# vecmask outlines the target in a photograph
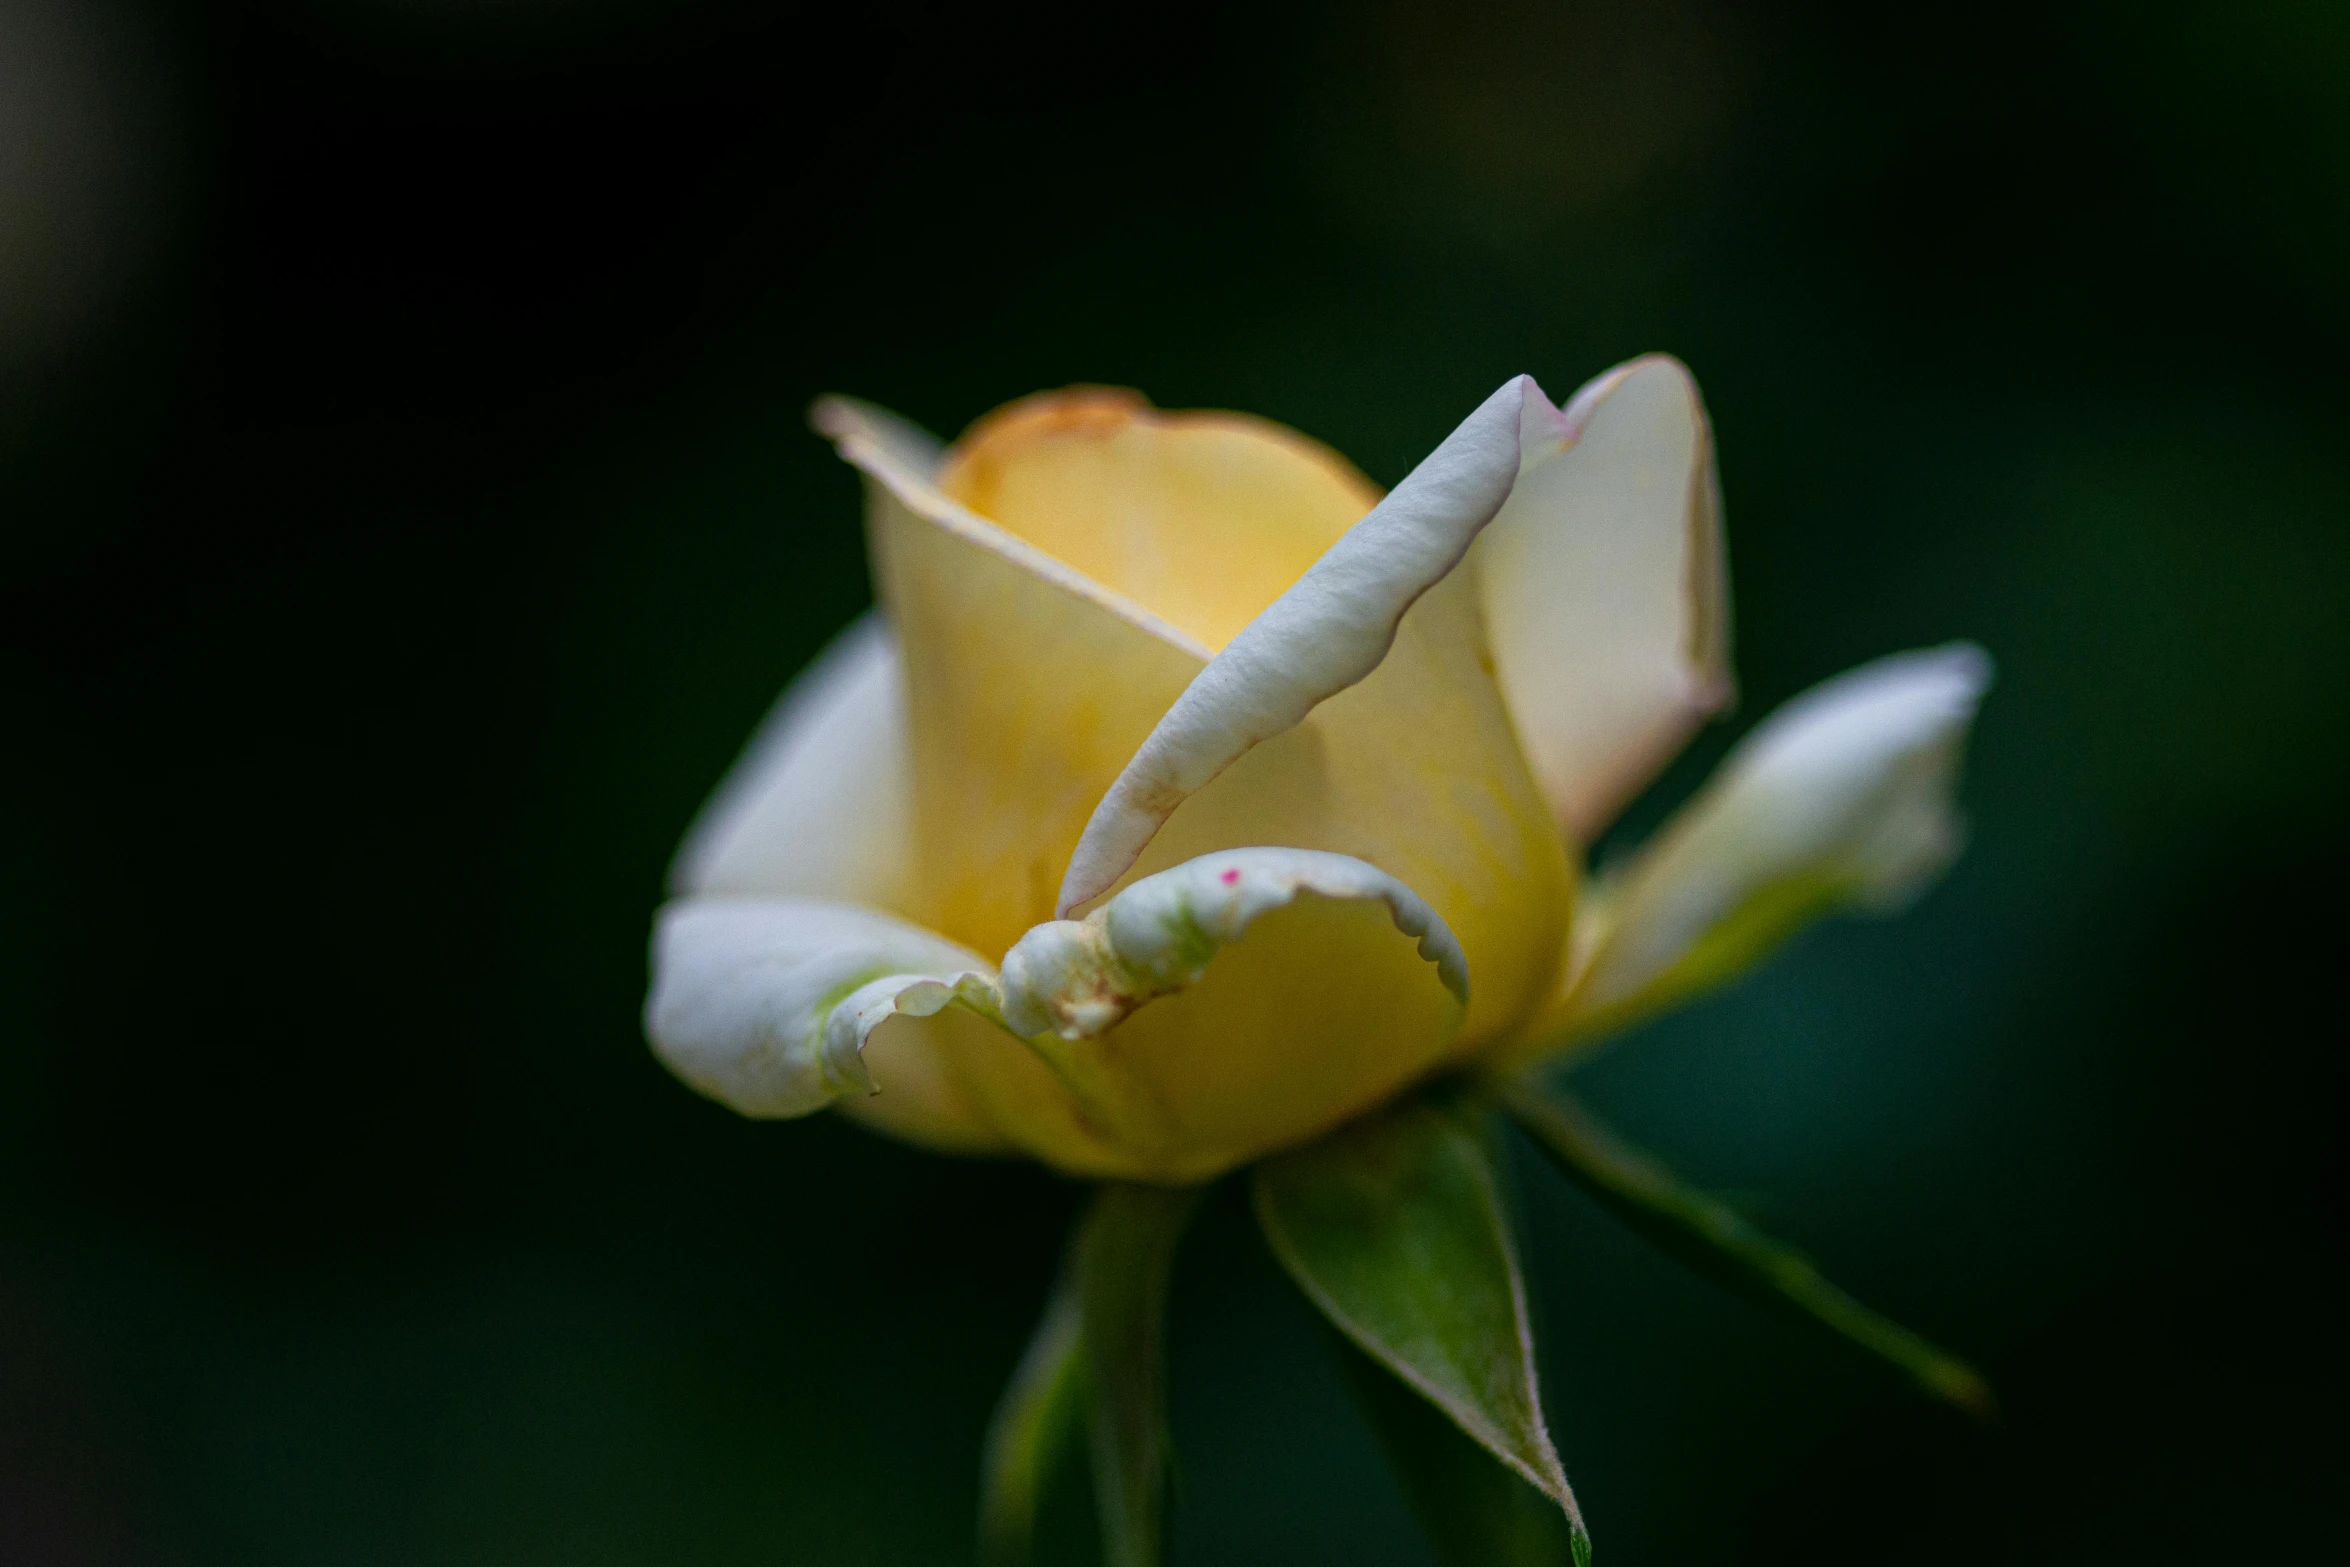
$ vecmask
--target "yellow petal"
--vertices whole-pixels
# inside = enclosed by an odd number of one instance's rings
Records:
[[[1077,1149],[1035,1150],[1075,1173],[1174,1181],[1202,1180],[1278,1147],[1303,1141],[1380,1101],[1441,1064],[1456,1033],[1470,981],[1460,946],[1442,921],[1411,889],[1372,866],[1337,855],[1257,847],[1208,856],[1136,882],[1083,921],[1053,921],[1029,933],[1005,959],[1000,1015],[1054,1061],[1087,1115],[1122,1151],[1107,1165]]]
[[[816,408],[815,421],[868,476],[869,542],[882,602],[900,638],[909,726],[914,851],[922,922],[982,954],[1001,955],[1026,929],[1052,916],[1055,890],[1089,813],[1154,724],[1209,658],[1209,650],[1193,637],[942,495],[907,453],[921,450],[887,414],[844,399],[827,399]]]
[[[1570,837],[1587,844],[1732,693],[1727,659],[1729,607],[1710,429],[1693,380],[1677,360],[1655,355],[1619,367],[1589,384],[1557,416],[1543,417],[1548,404],[1528,403],[1521,472],[1507,502],[1475,549],[1499,679],[1535,773]]]
[[[950,450],[936,482],[940,492],[1184,631],[1211,651],[1220,649],[1290,586],[1379,499],[1379,490],[1335,453],[1285,427],[1246,415],[1219,412],[1159,413],[1135,392],[1100,388],[1077,388],[1025,398],[978,421]]]
[[[1182,804],[1155,836],[1130,875],[1142,876],[1216,850],[1269,842],[1348,855],[1376,865],[1422,895],[1458,936],[1477,983],[1459,1046],[1465,1051],[1516,1027],[1556,984],[1574,899],[1573,865],[1523,759],[1485,656],[1474,580],[1457,572],[1421,597],[1402,619],[1386,655],[1368,676],[1321,703],[1299,723],[1253,748]]]

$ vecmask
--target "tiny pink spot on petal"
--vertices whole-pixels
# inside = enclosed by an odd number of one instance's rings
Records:
[[[1225,886],[1235,885],[1239,880],[1242,872],[1237,868],[1229,868],[1222,873],[1220,879]]]

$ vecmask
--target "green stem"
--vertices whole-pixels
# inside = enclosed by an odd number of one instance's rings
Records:
[[[1059,1459],[1075,1437],[1083,1421],[1082,1305],[1073,1260],[1057,1281],[1044,1314],[994,1413],[983,1452],[979,1558],[988,1567],[1025,1567],[1033,1558],[1036,1521],[1046,1486]]]
[[[1078,1260],[1095,1489],[1108,1567],[1157,1567],[1163,1555],[1163,1505],[1169,1454],[1165,1415],[1165,1303],[1177,1243],[1205,1188],[1176,1189],[1113,1182],[1102,1187],[1084,1224]]]

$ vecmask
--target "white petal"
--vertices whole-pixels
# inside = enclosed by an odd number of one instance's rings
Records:
[[[1586,844],[1683,744],[1696,726],[1730,700],[1727,587],[1710,428],[1693,381],[1677,360],[1655,355],[1620,366],[1583,388],[1562,415],[1529,398],[1522,437],[1523,465],[1506,504],[1479,540],[1475,551],[1498,678],[1535,774],[1570,838]]]
[[[664,1063],[694,1087],[748,1116],[785,1117],[807,1114],[849,1094],[896,1094],[914,1121],[938,1129],[928,1140],[970,1148],[998,1143],[935,1063],[911,1060],[906,1079],[882,1082],[863,1057],[874,1031],[894,1016],[930,1017],[953,1000],[992,1007],[993,980],[976,956],[935,935],[870,909],[811,900],[700,898],[671,904],[659,916],[653,948],[654,984],[644,1012],[646,1029]]]
[[[672,867],[672,888],[680,894],[711,893],[784,895],[836,899],[895,909],[907,908],[912,850],[910,758],[902,671],[896,638],[878,615],[868,614],[852,624],[787,688],[687,834]]]
[[[1360,681],[1384,658],[1402,618],[1418,598],[1449,573],[1506,500],[1519,468],[1519,425],[1527,399],[1541,396],[1529,377],[1520,376],[1498,389],[1384,500],[1350,530],[1293,586],[1227,644],[1189,684],[1100,799],[1070,860],[1056,908],[1064,915],[1102,895],[1126,871],[1181,802],[1258,743],[1297,725],[1318,703]]]
[[[1969,643],[1885,657],[1826,682],[1777,710],[1732,753],[1714,778],[1601,893],[1600,936],[1571,980],[1566,1010],[1577,1029],[1594,1029],[1719,981],[1745,967],[1807,920],[1840,905],[1886,912],[1920,893],[1955,858],[1964,837],[1953,796],[1967,731],[1992,674],[1988,656]]]

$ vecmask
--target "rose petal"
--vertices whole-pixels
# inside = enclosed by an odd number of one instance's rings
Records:
[[[1535,774],[1571,838],[1586,844],[1683,744],[1698,725],[1730,700],[1728,596],[1710,428],[1693,379],[1675,359],[1653,355],[1621,366],[1585,386],[1563,413],[1545,417],[1549,405],[1528,399],[1521,469],[1507,502],[1479,539],[1475,551],[1499,680]]]
[[[1197,640],[941,494],[902,455],[906,441],[880,411],[843,399],[825,399],[814,420],[869,477],[869,536],[880,595],[900,638],[911,741],[914,855],[921,866],[918,912],[925,923],[984,954],[1003,953],[1027,928],[1052,914],[1052,891],[1096,801],[1210,655]]]
[[[853,623],[788,687],[690,829],[673,863],[671,881],[675,892],[785,895],[846,900],[899,911],[911,907],[911,796],[909,747],[902,674],[896,640],[885,622],[870,614]]]
[[[1473,1481],[1468,1494],[1501,1513],[1477,1527],[1436,1536],[1441,1545],[1484,1547],[1443,1560],[1484,1564],[1588,1563],[1589,1547],[1580,1512],[1542,1415],[1529,1310],[1492,1142],[1462,1109],[1419,1100],[1355,1122],[1320,1142],[1259,1164],[1252,1180],[1253,1205],[1270,1251],[1327,1321],[1414,1397],[1559,1507],[1564,1530],[1526,1530],[1518,1506]],[[1408,1482],[1416,1504],[1428,1508],[1428,1486],[1457,1482],[1458,1466],[1427,1447],[1428,1431],[1382,1421],[1383,1434],[1411,1432],[1423,1442]],[[1505,1536],[1503,1520],[1520,1522]]]
[[[1257,744],[1297,725],[1317,704],[1365,678],[1386,655],[1404,615],[1423,594],[1449,573],[1507,497],[1517,472],[1520,412],[1537,389],[1522,375],[1497,390],[1390,494],[1200,672],[1120,772],[1087,823],[1062,884],[1057,908],[1064,915],[1091,902],[1115,884],[1183,801]]]
[[[1467,960],[1443,920],[1409,887],[1360,860],[1310,851],[1258,848],[1209,855],[1134,883],[1084,920],[1040,925],[1007,954],[1000,988],[1002,1016],[1053,1061],[1088,1113],[1128,1155],[1123,1168],[1077,1170],[1176,1181],[1204,1179],[1274,1148],[1304,1140],[1381,1100],[1439,1065],[1449,1052],[1468,991]]]
[[[1966,735],[1992,672],[1987,654],[1969,643],[1878,659],[1820,685],[1777,710],[1736,749],[1709,783],[1597,897],[1601,910],[1554,1020],[1577,1036],[1595,1035],[1735,975],[1813,917],[1840,907],[1889,912],[1918,895],[1956,856],[1964,836],[1953,798]]]
[[[925,931],[871,909],[813,900],[698,898],[670,904],[657,920],[645,1028],[663,1062],[695,1088],[748,1116],[785,1117],[807,1114],[847,1095],[884,1091],[906,1103],[907,1123],[924,1128],[924,1140],[973,1147],[997,1144],[947,1072],[918,1053],[885,1084],[863,1057],[872,1035],[889,1017],[930,1017],[957,997],[992,1002],[992,978],[974,955]]]
[[[955,442],[936,481],[940,491],[1113,591],[1147,607],[1212,649],[1219,649],[1301,577],[1381,496],[1377,488],[1328,448],[1270,421],[1223,412],[1161,413],[1134,391],[1086,387],[1039,394],[989,414]]]

